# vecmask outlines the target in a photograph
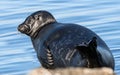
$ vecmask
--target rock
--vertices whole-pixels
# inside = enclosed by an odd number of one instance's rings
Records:
[[[36,69],[30,72],[28,75],[115,75],[115,74],[112,69],[108,68],[96,68],[92,69],[88,68],[65,68],[61,69],[63,68],[59,69],[51,70],[49,69],[39,68],[37,69]]]

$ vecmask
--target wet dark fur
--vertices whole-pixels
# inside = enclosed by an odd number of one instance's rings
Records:
[[[38,58],[41,63],[43,67],[48,68],[52,68],[71,67],[86,67],[90,68],[101,67],[109,67],[113,69],[114,69],[114,60],[112,55],[109,49],[105,43],[100,37],[90,30],[82,26],[76,24],[62,23],[58,23],[55,19],[49,12],[45,11],[38,11],[28,16],[28,17],[20,26],[19,24],[18,30],[23,33],[31,37],[32,42],[37,54]]]

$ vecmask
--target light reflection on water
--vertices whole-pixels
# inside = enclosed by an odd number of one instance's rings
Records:
[[[1,0],[0,3],[0,49],[0,75],[24,75],[28,73],[31,70],[35,68],[40,67],[40,64],[37,59],[36,54],[32,46],[30,38],[25,35],[19,33],[16,28],[17,28],[18,24],[22,23],[27,16],[36,11],[41,10],[46,10],[51,12],[59,22],[70,23],[74,23],[79,24],[91,29],[92,30],[98,34],[107,44],[110,48],[114,56],[116,65],[115,70],[119,75],[120,71],[120,25],[120,1],[118,0],[100,1],[82,0],[81,1],[75,0],[68,1],[64,0],[59,1],[53,0],[43,0],[45,1],[39,0],[32,1],[26,0],[11,0]]]

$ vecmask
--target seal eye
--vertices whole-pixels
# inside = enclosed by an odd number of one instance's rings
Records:
[[[39,19],[40,15],[35,15],[34,18],[35,20],[39,20],[40,18]]]

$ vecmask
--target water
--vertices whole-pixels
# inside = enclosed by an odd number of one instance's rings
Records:
[[[74,23],[82,25],[92,30],[98,34],[106,43],[110,48],[114,56],[115,60],[115,72],[119,75],[120,73],[120,0],[101,0],[97,1],[93,0],[69,0],[71,1],[63,0],[58,1],[56,0],[30,0],[0,0],[0,75],[25,75],[32,69],[40,67],[40,63],[39,63],[32,45],[30,38],[27,36],[19,33],[16,28],[17,28],[18,25],[23,22],[26,17],[32,13],[39,10],[46,10],[50,12],[54,15],[58,22],[70,23]]]

